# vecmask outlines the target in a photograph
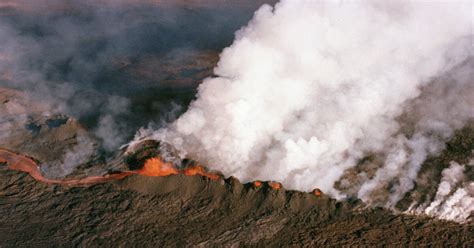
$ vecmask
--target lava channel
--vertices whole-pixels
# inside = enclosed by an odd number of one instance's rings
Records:
[[[50,184],[59,184],[71,186],[83,186],[122,179],[128,176],[136,174],[146,176],[162,177],[165,176],[182,174],[188,176],[194,176],[199,175],[215,181],[223,177],[220,174],[208,172],[205,167],[198,165],[191,165],[182,169],[176,168],[173,164],[164,162],[158,157],[153,157],[146,160],[143,164],[142,168],[135,170],[106,174],[102,176],[92,176],[76,179],[50,179],[43,176],[40,171],[38,163],[28,156],[22,155],[0,148],[0,163],[7,164],[7,168],[13,170],[25,172],[32,176],[35,180]]]

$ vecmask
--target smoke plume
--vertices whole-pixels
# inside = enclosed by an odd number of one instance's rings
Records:
[[[339,199],[350,194],[335,187],[346,171],[356,166],[362,159],[372,155],[379,158],[375,163],[374,173],[363,171],[354,176],[362,179],[351,192],[366,202],[392,207],[412,188],[419,169],[427,157],[440,152],[453,132],[474,117],[473,109],[474,99],[470,12],[470,2],[392,2],[296,1],[284,0],[273,7],[264,4],[255,14],[249,24],[238,31],[233,44],[222,52],[214,77],[205,79],[199,87],[197,98],[183,115],[168,127],[157,131],[143,130],[137,135],[137,140],[150,137],[171,143],[187,156],[194,158],[227,175],[233,175],[244,181],[257,180],[279,180],[286,188],[309,191],[317,187]]]

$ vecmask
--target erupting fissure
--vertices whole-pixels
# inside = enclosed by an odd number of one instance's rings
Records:
[[[179,174],[179,172],[172,164],[163,162],[161,159],[154,157],[145,161],[144,165],[141,169],[137,170],[137,173],[142,175],[149,176],[163,176],[174,175]]]
[[[330,196],[339,199],[355,197],[370,205],[397,209],[408,194],[416,190],[419,173],[427,159],[440,153],[456,131],[474,120],[473,58],[472,53],[471,5],[469,1],[392,1],[385,3],[374,1],[302,1],[282,0],[274,6],[264,5],[255,12],[253,19],[236,33],[234,42],[222,52],[213,76],[204,79],[199,86],[196,98],[179,118],[160,129],[142,128],[130,144],[152,139],[168,143],[185,156],[191,157],[228,176],[233,176],[244,182],[251,182],[256,180],[281,182],[285,188],[308,192],[317,187]],[[363,166],[358,162],[374,157]]]
[[[217,180],[223,177],[216,173],[208,172],[206,168],[200,165],[190,165],[182,169],[178,169],[171,163],[164,162],[163,160],[158,157],[153,157],[148,159],[144,163],[142,168],[138,170],[134,171],[134,173],[147,176],[165,176],[182,174],[188,176],[194,176],[199,175],[208,178],[212,180]]]
[[[153,157],[146,160],[143,164],[142,168],[135,170],[126,171],[115,173],[111,173],[100,176],[92,176],[76,179],[52,179],[44,177],[41,173],[38,163],[28,156],[17,154],[8,150],[0,149],[0,163],[6,164],[9,169],[26,172],[32,176],[35,180],[51,184],[61,184],[71,186],[90,185],[109,181],[122,179],[128,176],[135,174],[146,176],[154,176],[158,177],[165,176],[182,174],[188,176],[194,176],[199,175],[215,181],[223,177],[216,173],[207,172],[207,169],[200,165],[194,165],[181,169],[176,168],[173,164],[164,162],[158,157]]]
[[[216,172],[209,172],[205,167],[194,162],[189,163],[183,168],[177,168],[173,163],[162,161],[164,160],[157,156],[146,159],[141,168],[132,170],[106,174],[101,176],[91,176],[75,179],[51,179],[43,176],[41,173],[39,164],[34,159],[24,155],[19,154],[0,148],[0,164],[6,164],[8,169],[25,172],[38,181],[49,184],[59,184],[69,186],[85,186],[102,183],[115,180],[119,180],[131,175],[140,175],[154,177],[164,177],[172,175],[201,176],[215,181],[223,178],[223,176]],[[255,189],[259,189],[265,184],[269,188],[273,190],[278,190],[282,188],[281,183],[273,181],[266,182],[254,181],[252,184]],[[319,194],[314,194],[319,197],[322,193],[318,190]]]
[[[51,179],[43,176],[41,173],[39,164],[33,159],[27,156],[19,154],[0,148],[0,164],[6,164],[7,168],[11,170],[26,172],[36,180],[44,183],[53,184],[60,184],[70,186],[84,186],[122,179],[128,176],[136,174],[146,176],[157,177],[161,177],[181,174],[187,176],[201,176],[213,180],[218,180],[223,178],[223,176],[215,172],[209,172],[204,166],[197,164],[191,164],[183,168],[179,169],[171,163],[165,162],[160,157],[152,157],[147,159],[143,162],[143,166],[139,169],[106,174],[99,176],[91,176],[75,179]],[[269,186],[275,189],[281,188],[281,184],[274,182],[268,182]],[[255,183],[261,186],[261,182],[256,181]]]

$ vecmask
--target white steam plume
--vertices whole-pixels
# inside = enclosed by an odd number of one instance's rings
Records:
[[[167,141],[189,156],[227,175],[233,175],[244,181],[255,180],[277,180],[288,188],[308,191],[318,187],[336,197],[343,197],[342,193],[334,188],[334,183],[341,178],[344,171],[355,166],[358,161],[369,153],[385,153],[387,160],[375,177],[361,188],[360,197],[366,201],[378,184],[402,175],[406,180],[399,183],[390,202],[396,202],[402,194],[411,188],[419,166],[427,156],[441,149],[439,138],[429,136],[427,131],[421,123],[414,135],[409,137],[401,133],[398,118],[405,110],[407,103],[421,95],[421,89],[428,88],[431,81],[463,62],[470,56],[471,9],[470,2],[447,3],[407,2],[292,1],[283,0],[273,8],[267,5],[262,6],[248,25],[237,32],[233,45],[223,51],[219,64],[215,69],[216,78],[207,78],[200,86],[197,99],[190,105],[189,110],[167,128],[152,132],[142,132],[136,139],[153,138]],[[472,118],[472,111],[463,114],[464,119]]]
[[[434,199],[426,208],[422,206],[407,211],[413,213],[423,213],[428,215],[437,217],[442,219],[451,220],[462,222],[466,221],[474,211],[474,182],[468,180],[464,175],[465,165],[461,165],[453,161],[452,161],[449,168],[444,169],[442,172],[442,177]]]
[[[472,57],[435,80],[423,88],[420,96],[406,104],[404,111],[405,119],[398,122],[405,126],[411,126],[413,134],[409,136],[400,133],[387,151],[385,164],[376,171],[376,175],[370,180],[366,181],[359,190],[358,196],[366,202],[374,202],[374,192],[383,193],[382,189],[392,183],[391,193],[384,206],[392,207],[410,190],[414,188],[414,183],[422,164],[428,156],[437,154],[445,148],[445,144],[452,136],[456,130],[461,128],[474,117],[474,72],[474,61]]]

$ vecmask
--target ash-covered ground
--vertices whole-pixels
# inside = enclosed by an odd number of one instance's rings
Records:
[[[218,64],[220,51],[231,44],[236,30],[250,20],[254,11],[263,1],[224,2],[202,1],[177,1],[172,4],[155,1],[124,1],[119,5],[86,1],[64,4],[59,1],[41,1],[37,4],[26,1],[5,1],[0,4],[0,40],[5,43],[0,48],[0,148],[31,157],[38,165],[42,175],[53,180],[72,180],[130,171],[130,165],[123,162],[123,144],[129,141],[140,127],[160,128],[175,120],[196,96],[197,88],[203,79],[214,75],[213,68]],[[352,196],[337,202],[326,194],[321,195],[272,187],[268,184],[242,183],[232,177],[215,180],[205,176],[175,175],[160,177],[132,174],[123,179],[78,187],[38,182],[26,173],[9,169],[9,164],[0,157],[0,247],[103,246],[258,246],[453,246],[474,247],[474,226],[471,213],[463,223],[439,219],[452,192],[440,204],[439,214],[426,215],[426,205],[435,202],[442,181],[452,182],[452,187],[467,185],[474,180],[474,123],[469,121],[448,139],[442,151],[425,159],[414,181],[414,187],[391,209],[376,207],[383,204],[366,204]],[[355,167],[346,171],[334,187],[350,195],[356,195],[352,186],[361,183],[360,172],[374,177],[380,157],[365,156]],[[374,202],[383,202],[386,195],[374,195]],[[416,118],[409,115],[400,118]]]

